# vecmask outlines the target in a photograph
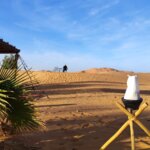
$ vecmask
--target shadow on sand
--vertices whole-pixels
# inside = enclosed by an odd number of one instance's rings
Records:
[[[70,120],[66,118],[65,120],[60,118],[56,120],[49,120],[45,123],[48,128],[44,131],[40,131],[28,133],[21,135],[14,136],[9,138],[2,143],[0,144],[2,149],[3,150],[58,150],[97,150],[115,133],[126,120],[126,119],[125,115],[120,115],[112,114],[114,115],[102,117],[98,116],[85,116],[78,118],[76,117]],[[130,140],[125,141],[130,138],[129,129],[129,128],[123,132],[108,148],[108,150],[130,150]],[[146,145],[150,145],[150,142],[145,141],[144,138],[146,137],[144,133],[135,126],[136,133],[136,137],[137,141],[140,137],[142,142]],[[144,114],[141,120],[145,125],[150,126],[150,122],[146,116],[149,114]],[[52,130],[52,128],[55,124],[56,128]],[[149,148],[142,149],[145,150]]]
[[[98,107],[97,106],[90,108],[82,108],[82,112],[74,112],[74,114],[69,114],[72,118],[62,118],[58,116],[57,118],[49,120],[45,122],[47,129],[42,130],[34,132],[26,133],[19,135],[15,135],[10,137],[6,139],[0,143],[0,150],[97,150],[117,131],[126,120],[128,118],[123,114],[115,114],[115,112],[110,114],[106,114],[106,116],[102,116],[101,113],[103,111],[107,111],[113,109],[108,107],[104,108]],[[122,95],[125,91],[125,87],[124,89],[120,89],[120,87],[127,86],[123,83],[117,82],[104,82],[98,81],[100,82],[90,81],[86,82],[76,82],[67,84],[65,83],[61,84],[57,84],[39,85],[32,93],[35,98],[41,98],[50,95],[69,95],[70,97],[74,97],[70,94],[80,93],[78,94],[87,93],[122,93]],[[108,150],[130,150],[130,139],[129,128],[123,132],[108,148]],[[135,126],[136,136],[136,143],[141,142],[148,146],[142,149],[146,150],[150,149],[150,140],[145,140],[146,136],[139,128],[140,127]],[[77,104],[61,104],[43,105],[35,106],[39,109],[45,107],[64,107],[63,112],[71,113],[66,108],[72,109],[72,107]],[[149,114],[143,113],[141,120],[148,128],[150,125],[150,119]],[[87,111],[88,112],[99,111],[99,115],[92,116],[83,113]],[[150,95],[150,91],[142,90],[140,94]]]
[[[124,94],[124,93],[126,89],[126,85],[124,83],[118,82],[107,82],[97,81],[99,82],[93,81],[88,81],[86,82],[76,82],[65,84],[67,83],[59,84],[44,84],[38,85],[35,89],[37,90],[32,91],[32,95],[35,99],[39,99],[43,97],[47,96],[48,99],[50,94],[51,96],[58,95],[68,95],[75,94],[94,93],[109,93]],[[144,95],[150,95],[150,90],[141,90],[140,93]],[[124,88],[121,87],[125,86],[124,87]],[[110,88],[111,87],[113,88]]]
[[[35,108],[44,107],[55,107],[68,106],[72,106],[77,104],[56,104],[54,105],[39,105],[35,106]]]

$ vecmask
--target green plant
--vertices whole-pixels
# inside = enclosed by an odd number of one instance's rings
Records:
[[[7,69],[13,69],[17,68],[17,64],[16,60],[15,55],[6,55],[3,60],[2,64],[2,68]]]
[[[35,110],[34,105],[33,105],[28,97],[28,93],[30,92],[30,88],[31,86],[29,82],[29,79],[31,79],[26,72],[21,71],[21,66],[20,66],[16,69],[6,69],[6,68],[2,66],[2,68],[0,70],[0,107],[3,108],[2,111],[0,111],[3,115],[1,115],[1,123],[3,127],[1,128],[4,130],[10,130],[11,133],[17,132],[21,132],[25,130],[33,130],[39,127],[40,123],[37,118],[35,114],[36,113]],[[10,128],[3,128],[4,126],[8,126]]]
[[[0,89],[0,117],[2,118],[6,113],[6,105],[9,103],[5,100],[7,97],[6,90]],[[0,81],[0,88],[2,83],[3,84],[5,81]]]

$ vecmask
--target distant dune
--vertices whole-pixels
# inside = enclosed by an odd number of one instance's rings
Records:
[[[91,68],[91,69],[80,71],[83,73],[92,73],[96,74],[103,73],[108,73],[111,72],[109,73],[116,72],[130,72],[128,71],[123,71],[112,68]]]
[[[112,68],[92,68],[90,69],[81,71],[81,73],[90,73],[95,74],[108,73],[112,73],[119,72],[122,73],[120,72],[126,73],[128,73],[131,74],[135,72],[131,71],[125,71]]]
[[[122,80],[123,78],[124,82],[127,78],[127,74],[132,75],[133,72],[121,71],[120,71],[116,69],[108,68],[100,68],[98,69],[94,68],[96,69],[83,70],[85,71],[77,72],[64,72],[66,73],[60,72],[56,72],[38,71],[33,71],[32,73],[38,81],[40,83],[48,84],[49,83],[65,83],[76,82],[91,81],[95,81],[102,80],[106,81],[108,77],[109,78],[112,78],[112,80]]]

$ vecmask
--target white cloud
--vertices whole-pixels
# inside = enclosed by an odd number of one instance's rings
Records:
[[[116,5],[121,1],[118,0],[114,0],[107,3],[103,4],[101,4],[97,5],[89,11],[89,16],[93,16],[97,15],[101,13],[101,15],[104,14],[109,11],[110,8]]]

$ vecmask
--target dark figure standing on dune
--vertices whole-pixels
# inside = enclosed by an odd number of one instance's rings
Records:
[[[63,72],[67,72],[68,68],[67,65],[64,65],[63,68]]]

